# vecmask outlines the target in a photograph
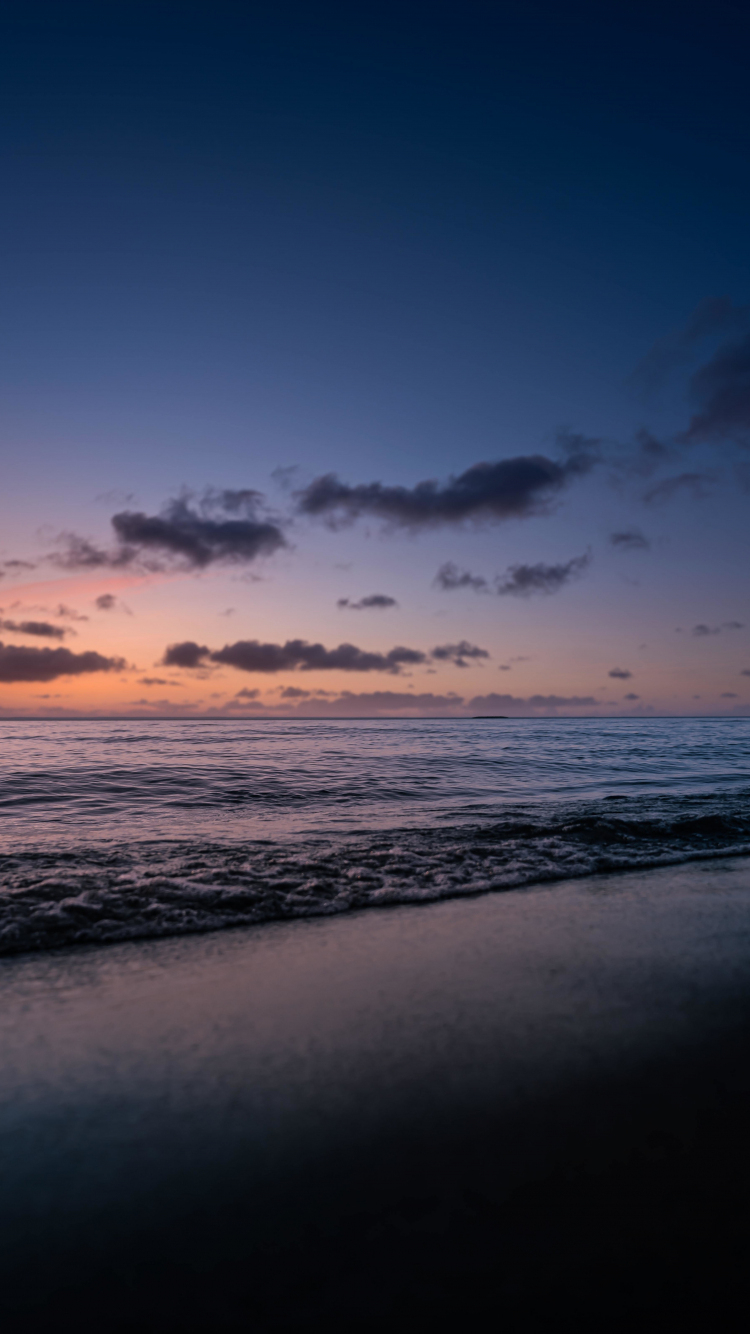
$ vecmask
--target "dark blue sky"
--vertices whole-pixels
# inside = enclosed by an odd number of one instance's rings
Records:
[[[744,620],[742,430],[696,442],[688,459],[666,454],[653,474],[632,467],[634,431],[645,425],[668,448],[690,420],[689,378],[723,343],[746,333],[750,183],[749,18],[743,5],[437,4],[37,4],[29,0],[0,11],[2,345],[0,411],[7,491],[3,525],[5,557],[38,560],[63,529],[106,543],[111,512],[127,507],[153,515],[183,488],[255,488],[267,493],[283,528],[292,501],[270,478],[274,468],[297,466],[293,488],[331,471],[350,484],[412,485],[463,473],[472,464],[540,453],[557,459],[560,428],[606,440],[607,459],[549,513],[464,521],[418,536],[363,537],[362,519],[336,535],[297,516],[278,566],[269,561],[254,604],[243,584],[244,636],[279,639],[342,636],[329,571],[353,564],[359,596],[386,588],[412,610],[424,637],[436,613],[501,657],[496,638],[534,633],[548,674],[526,687],[555,692],[553,648],[602,628],[604,658],[685,620]],[[591,550],[575,613],[569,591],[498,602],[431,589],[433,572],[448,560],[493,576],[512,564],[558,563]],[[238,602],[236,561],[210,575],[148,580],[142,592],[160,622],[170,599],[186,638],[208,637],[217,603]],[[639,603],[602,577],[612,530],[655,529],[644,492],[686,472],[711,478],[664,491]],[[707,323],[706,339],[689,336],[692,311],[711,298],[724,298],[733,314]],[[632,375],[651,348],[666,339],[670,374]],[[722,658],[712,700],[734,693],[741,662]],[[563,694],[589,696],[595,689],[581,665],[566,669]],[[366,636],[405,638],[381,619]],[[608,620],[621,593],[620,622]]]

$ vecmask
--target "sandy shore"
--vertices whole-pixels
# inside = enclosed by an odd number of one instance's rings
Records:
[[[436,904],[285,923],[216,934],[3,960],[0,1302],[11,1330],[290,1330],[431,1329],[440,1317],[471,1327],[490,1318],[508,1331],[643,1323],[646,1315],[690,1327],[735,1327],[731,1303],[748,1298],[745,1250],[749,1157],[750,862],[738,858]]]

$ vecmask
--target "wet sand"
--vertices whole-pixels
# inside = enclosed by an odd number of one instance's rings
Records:
[[[394,908],[203,935],[3,960],[0,1301],[7,1329],[153,1331],[431,1329],[442,1320],[471,1327],[490,1320],[508,1331],[668,1322],[668,1326],[740,1328],[734,1308],[746,1299],[750,980],[750,861],[735,858],[408,908]]]

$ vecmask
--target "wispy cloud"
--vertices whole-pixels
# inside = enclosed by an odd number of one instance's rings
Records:
[[[696,500],[704,500],[709,494],[709,486],[716,481],[715,473],[694,471],[683,473],[666,478],[655,484],[644,493],[642,498],[646,504],[663,503],[672,499],[680,493],[686,493]]]
[[[626,530],[622,530],[611,534],[609,540],[614,547],[621,550],[641,550],[650,548],[650,542],[638,528],[631,528]]]
[[[695,372],[690,381],[691,396],[698,406],[687,428],[679,438],[683,443],[690,444],[701,441],[733,440],[743,444],[750,444],[750,333],[741,339],[721,347],[709,361]]]
[[[465,588],[471,588],[476,592],[491,592],[489,581],[481,575],[476,575],[467,570],[462,570],[452,562],[447,562],[439,568],[434,580],[434,584],[446,591],[453,591]]]
[[[440,567],[434,581],[437,586],[447,591],[469,588],[478,593],[491,593],[497,596],[510,596],[527,598],[534,595],[550,595],[558,592],[569,583],[582,575],[591,561],[591,554],[587,552],[564,563],[548,564],[541,562],[532,565],[520,563],[510,566],[504,575],[498,575],[491,581],[482,576],[460,568],[449,562]]]
[[[729,621],[721,624],[713,626],[703,623],[696,624],[692,629],[691,633],[693,637],[703,638],[709,636],[718,635],[725,631],[739,630],[744,628],[743,623],[736,621]]]
[[[346,608],[350,610],[382,610],[398,606],[397,600],[390,596],[382,594],[373,594],[361,598],[357,601],[352,601],[347,598],[339,598],[336,605],[340,608]]]
[[[655,343],[636,368],[631,378],[631,383],[649,394],[660,388],[672,372],[689,363],[695,349],[700,343],[714,335],[720,335],[738,331],[748,322],[748,307],[737,306],[726,296],[706,298],[693,310],[685,323]]]

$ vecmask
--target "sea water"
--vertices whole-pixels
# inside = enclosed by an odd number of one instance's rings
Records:
[[[4,720],[0,722],[0,954],[179,933],[519,888],[531,884],[750,852],[750,718],[294,720],[227,720]]]

